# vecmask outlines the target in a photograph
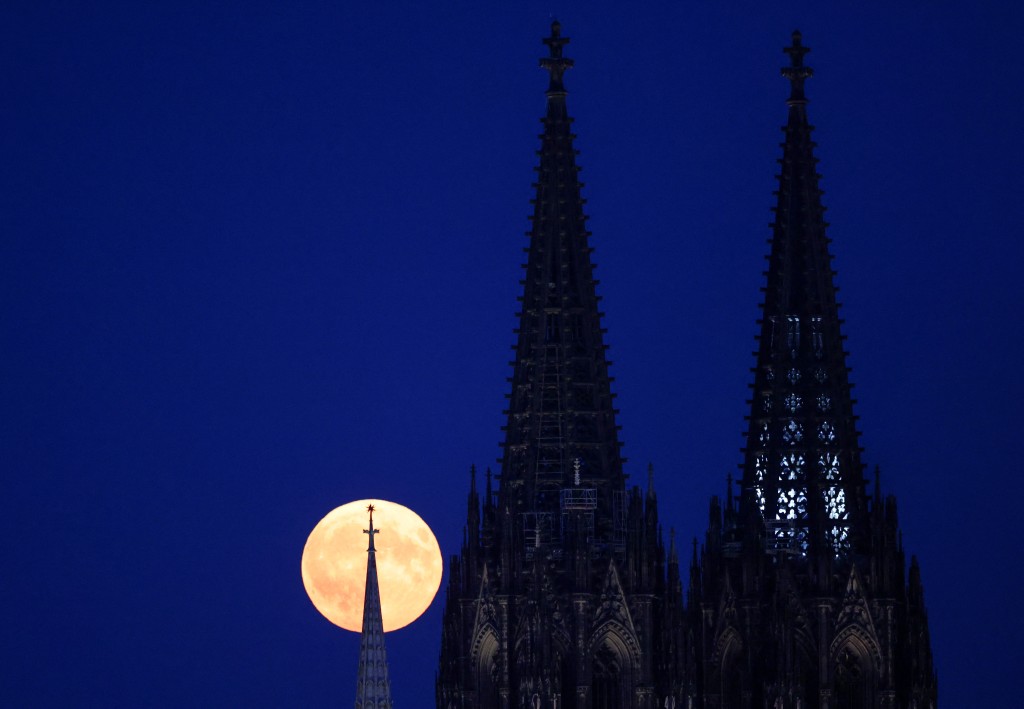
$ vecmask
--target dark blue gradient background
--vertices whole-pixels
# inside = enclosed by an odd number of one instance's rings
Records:
[[[461,543],[469,464],[494,465],[498,445],[546,75],[536,66],[552,14],[560,18],[577,66],[567,77],[605,310],[628,471],[639,481],[653,461],[663,518],[684,541],[704,532],[708,499],[738,465],[787,87],[779,72],[792,29],[801,28],[816,75],[808,84],[867,465],[881,464],[885,490],[898,495],[906,549],[921,559],[943,707],[1006,707],[1019,694],[1021,459],[1024,106],[1024,14],[1015,3],[954,2],[523,2],[5,2],[0,9],[0,652],[0,704],[7,706],[349,706],[354,697],[358,637],[332,627],[310,606],[299,579],[299,558],[308,531],[330,508],[356,498],[385,497],[414,508],[434,527],[446,557]],[[424,618],[388,638],[396,707],[432,707],[443,592]]]

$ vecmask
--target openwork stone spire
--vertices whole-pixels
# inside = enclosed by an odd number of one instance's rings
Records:
[[[592,265],[564,77],[573,62],[562,54],[568,41],[556,21],[544,42],[550,51],[540,62],[549,75],[523,288],[500,481],[493,492],[489,472],[482,502],[471,472],[465,540],[460,554],[451,561],[435,700],[438,709],[578,709],[603,707],[646,708],[672,706],[681,698],[685,640],[678,561],[666,567],[654,487],[626,489]]]
[[[374,536],[381,531],[373,527],[373,514],[374,508],[372,504],[366,509],[369,513],[369,528],[363,531],[369,536],[368,555],[360,652],[355,709],[392,709],[379,590],[375,554]]]
[[[544,544],[553,540],[558,530],[560,491],[573,488],[593,491],[598,523],[597,535],[608,542],[614,534],[612,521],[613,491],[625,489],[602,330],[583,206],[570,118],[567,111],[564,72],[574,65],[562,52],[569,39],[562,36],[558,21],[551,25],[551,36],[543,40],[551,53],[539,63],[550,75],[534,205],[519,324],[499,494],[502,506],[515,513],[540,515],[527,524],[528,543]]]
[[[802,45],[800,32],[793,32],[793,45],[785,49],[792,63],[781,72],[791,83],[789,107],[770,255],[744,468],[744,497],[740,505],[743,516],[759,515],[768,526],[768,543],[784,553],[844,555],[863,540],[863,520],[866,504],[856,429],[831,264],[810,124],[807,118],[804,82],[814,72],[803,64],[808,49]]]
[[[876,474],[876,492],[868,508],[832,271],[804,86],[813,73],[803,63],[807,52],[797,31],[787,52],[791,64],[781,71],[791,84],[775,212],[743,470],[742,495],[737,508],[729,490],[724,510],[718,497],[712,497],[705,543],[691,567],[688,626],[694,636],[695,707],[802,707],[806,709],[935,709],[937,691],[922,595],[915,594],[914,567],[907,586],[904,556],[894,497],[883,498]]]

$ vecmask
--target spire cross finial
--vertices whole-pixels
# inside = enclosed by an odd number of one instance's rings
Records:
[[[373,527],[373,513],[375,509],[374,505],[371,504],[366,508],[369,513],[369,529],[364,529],[362,532],[369,535],[369,544],[368,551],[375,551],[374,540],[374,535],[380,532],[380,530]]]
[[[561,37],[560,23],[555,19],[551,26],[551,36],[542,40],[549,47],[550,57],[540,59],[540,65],[549,72],[550,76],[549,88],[547,92],[548,96],[564,96],[566,92],[563,82],[563,77],[565,70],[572,67],[574,63],[572,59],[563,58],[562,53],[563,48],[571,40]]]
[[[794,30],[792,37],[792,45],[782,50],[789,55],[791,60],[791,66],[783,68],[781,72],[784,77],[791,81],[791,95],[787,102],[789,105],[806,104],[807,100],[804,94],[804,81],[813,75],[813,69],[804,66],[803,59],[810,49],[802,45],[802,37],[799,30]]]

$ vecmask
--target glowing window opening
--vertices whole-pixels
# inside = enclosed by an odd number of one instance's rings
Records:
[[[803,432],[802,427],[799,423],[792,419],[790,419],[783,429],[782,437],[784,442],[790,445],[795,445],[803,439]]]

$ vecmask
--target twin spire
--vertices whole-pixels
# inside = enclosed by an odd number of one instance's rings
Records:
[[[562,55],[567,42],[557,21],[552,23],[550,36],[543,40],[550,53],[538,62],[549,74],[547,97],[530,228],[515,357],[499,489],[499,508],[527,518],[526,535],[540,543],[558,544],[562,491],[572,487],[593,492],[597,520],[611,520],[614,493],[625,489],[602,327],[585,215],[572,132],[565,97],[564,73],[574,62]],[[614,529],[607,523],[595,531],[595,536],[610,544]]]
[[[809,49],[802,45],[800,32],[794,32],[792,45],[784,50],[792,62],[781,74],[790,81],[789,114],[785,132],[767,276],[743,474],[744,495],[739,510],[748,531],[765,524],[768,550],[786,555],[809,556],[821,559],[844,556],[864,543],[866,501],[858,440],[844,350],[824,214],[804,90],[805,80],[814,74],[803,62]]]

